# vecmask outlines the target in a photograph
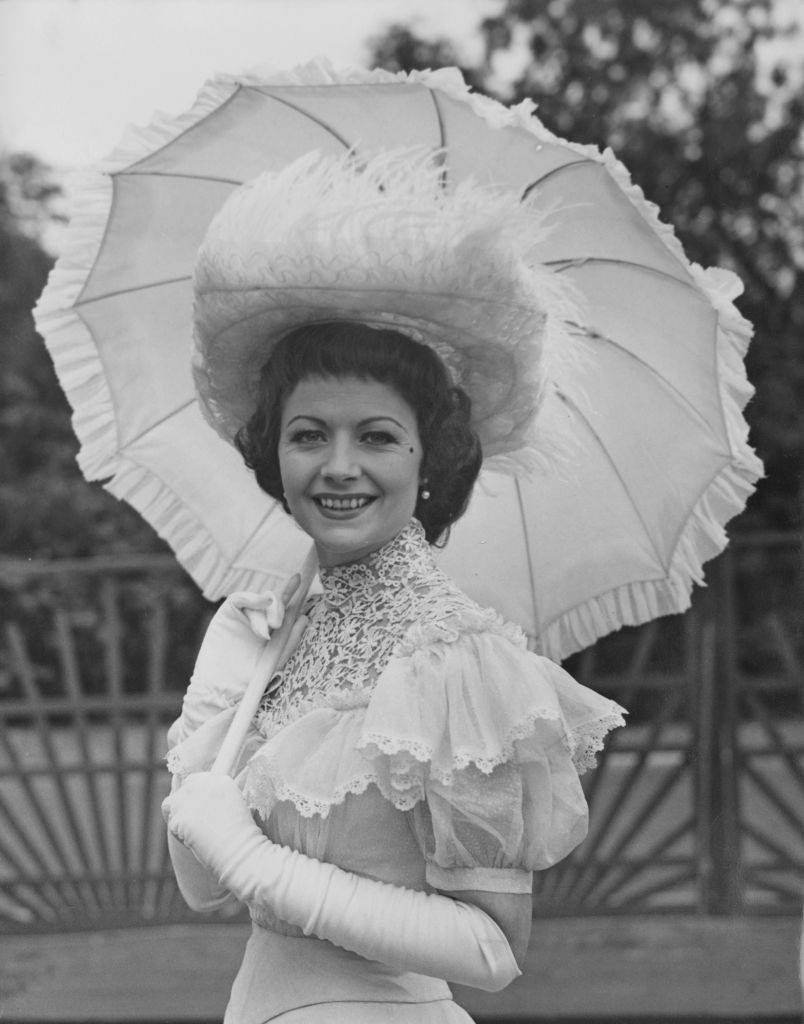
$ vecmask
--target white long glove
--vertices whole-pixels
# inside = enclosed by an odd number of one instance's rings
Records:
[[[220,883],[216,874],[198,860],[195,854],[180,841],[169,829],[167,835],[168,851],[180,893],[189,907],[196,912],[209,913],[218,910],[234,909],[239,905],[237,899]],[[181,785],[179,777],[173,776],[171,794],[175,793]]]
[[[364,878],[270,842],[256,825],[236,783],[227,776],[199,773],[189,776],[182,787],[162,804],[169,830],[240,900],[252,906],[263,906],[288,923],[360,955],[401,970],[409,970],[492,991],[500,990],[521,974],[504,933],[488,914],[469,904]]]
[[[205,721],[234,703],[244,693],[272,630],[280,628],[284,615],[284,601],[272,593],[260,594],[242,591],[234,593],[224,601],[211,621],[201,645],[189,686],[184,696],[181,716],[168,731],[168,747],[172,748],[198,729]]]

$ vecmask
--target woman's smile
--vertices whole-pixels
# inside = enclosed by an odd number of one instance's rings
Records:
[[[335,513],[340,514],[361,511],[376,499],[371,495],[318,495],[314,496],[313,500],[317,503],[324,513]]]
[[[314,540],[322,567],[360,560],[394,538],[410,520],[417,502],[422,451],[415,412],[393,387],[371,379],[314,376],[303,379],[287,399],[283,410],[279,450],[279,460],[285,499],[296,521]]]

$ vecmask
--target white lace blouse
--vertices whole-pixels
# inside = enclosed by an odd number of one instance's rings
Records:
[[[530,892],[532,871],[548,867],[568,854],[586,835],[587,809],[579,780],[610,729],[623,723],[621,707],[579,684],[553,662],[527,651],[523,632],[470,600],[436,565],[420,524],[414,520],[393,540],[362,563],[321,570],[322,592],[311,601],[308,628],[282,673],[273,680],[241,759],[238,778],[247,800],[271,839],[377,879],[418,888]],[[222,709],[189,738],[174,727],[169,765],[179,775],[208,767],[233,714],[224,684],[213,698]]]

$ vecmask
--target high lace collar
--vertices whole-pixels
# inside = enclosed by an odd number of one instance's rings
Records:
[[[368,556],[365,560],[320,569],[320,577],[325,599],[329,604],[340,605],[345,601],[376,594],[378,586],[392,589],[410,584],[412,580],[432,573],[435,563],[422,526],[414,517],[393,539]]]

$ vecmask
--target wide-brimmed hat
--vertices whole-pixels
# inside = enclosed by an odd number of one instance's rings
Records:
[[[529,257],[546,230],[544,212],[537,214],[518,195],[465,181],[451,188],[439,154],[417,150],[396,150],[360,164],[352,154],[332,158],[312,152],[279,171],[262,174],[233,193],[211,223],[199,251],[195,272],[195,350],[193,371],[204,416],[230,442],[254,411],[260,370],[278,340],[302,324],[343,320],[396,330],[433,348],[472,401],[472,419],[486,455],[527,462],[538,448],[536,419],[550,380],[550,363],[560,352],[566,323],[573,318],[572,297],[558,276]]]

